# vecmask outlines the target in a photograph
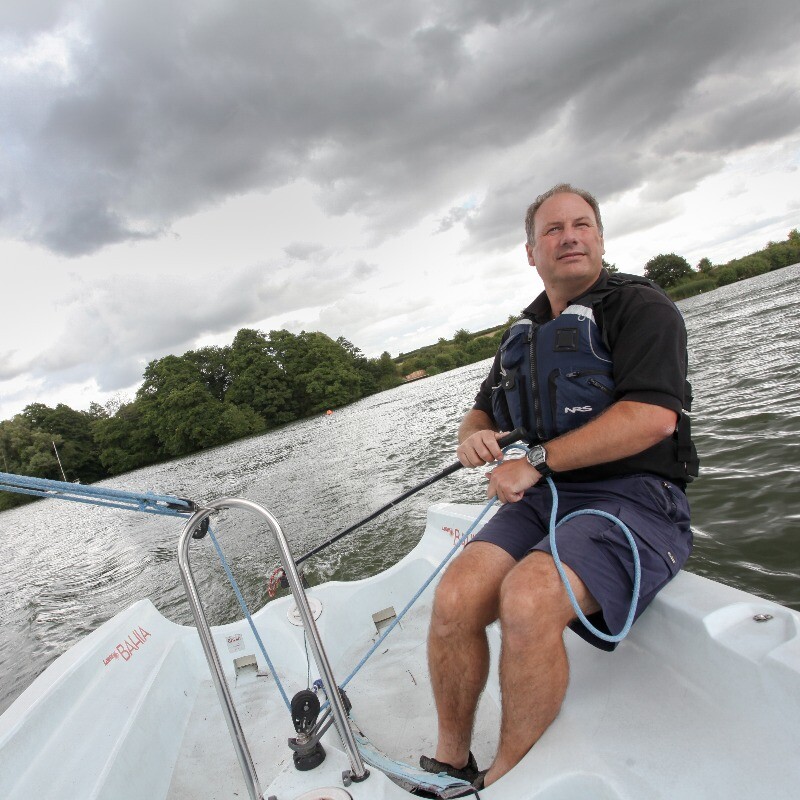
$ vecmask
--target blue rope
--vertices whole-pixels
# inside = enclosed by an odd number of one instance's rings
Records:
[[[220,546],[210,526],[208,532],[233,589],[246,619],[255,637],[261,651],[279,690],[287,709],[291,710],[290,702],[259,634],[255,626],[246,603]]]
[[[605,641],[613,643],[619,642],[626,637],[632,626],[637,608],[641,581],[641,567],[637,545],[628,527],[620,520],[612,514],[596,509],[586,509],[578,510],[567,515],[556,524],[558,505],[558,493],[552,478],[548,476],[546,480],[550,487],[553,500],[549,524],[549,538],[552,555],[557,569],[566,590],[574,611],[582,623],[592,634]],[[596,628],[586,617],[581,609],[570,584],[557,551],[556,540],[556,529],[569,520],[582,515],[595,515],[608,519],[617,525],[624,533],[630,545],[634,562],[634,581],[631,602],[628,615],[624,626],[618,634],[610,635]]]

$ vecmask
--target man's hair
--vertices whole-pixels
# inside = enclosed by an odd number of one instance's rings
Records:
[[[585,190],[578,188],[566,183],[562,183],[555,186],[536,198],[536,200],[528,207],[525,219],[525,229],[528,244],[533,245],[534,241],[534,218],[537,211],[544,202],[555,195],[563,193],[569,193],[577,195],[586,201],[590,206],[594,213],[600,235],[603,236],[603,228],[599,206],[598,202],[592,194]]]

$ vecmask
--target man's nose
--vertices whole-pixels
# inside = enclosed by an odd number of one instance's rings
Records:
[[[561,237],[562,243],[573,243],[577,241],[577,229],[573,226],[565,225],[562,230],[562,235]]]

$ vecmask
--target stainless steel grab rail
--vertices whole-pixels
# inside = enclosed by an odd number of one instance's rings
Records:
[[[368,774],[360,755],[348,721],[346,712],[296,567],[286,539],[278,522],[269,511],[254,502],[236,498],[224,498],[207,504],[190,518],[184,527],[179,543],[178,562],[182,580],[195,621],[200,639],[247,787],[251,800],[263,800],[257,773],[238,716],[196,587],[189,559],[189,546],[194,532],[203,521],[216,511],[228,508],[236,508],[249,511],[264,519],[274,536],[280,552],[283,566],[315,659],[329,702],[334,723],[350,762],[353,781],[363,780]]]

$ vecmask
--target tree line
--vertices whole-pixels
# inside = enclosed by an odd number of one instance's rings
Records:
[[[440,338],[437,343],[420,348],[409,353],[401,353],[395,360],[402,375],[407,375],[423,370],[428,377],[479,361],[493,356],[499,345],[502,334],[514,318],[512,316],[504,325],[472,333],[464,329],[457,330],[452,339]]]
[[[702,258],[694,270],[685,258],[674,253],[657,255],[645,264],[644,274],[665,289],[673,300],[682,299],[726,285],[800,262],[800,232],[793,228],[783,242],[770,242],[761,250],[716,266],[707,258]]]
[[[132,401],[102,406],[94,402],[87,411],[77,411],[62,403],[53,408],[35,402],[11,419],[0,422],[0,470],[43,478],[87,483],[262,432],[297,419],[320,414],[403,382],[388,352],[376,359],[365,357],[358,348],[342,337],[335,341],[320,332],[301,332],[298,336],[285,330],[264,332],[242,328],[228,347],[211,346],[151,361],[144,371],[143,382]],[[0,510],[27,501],[26,496],[0,492]]]

